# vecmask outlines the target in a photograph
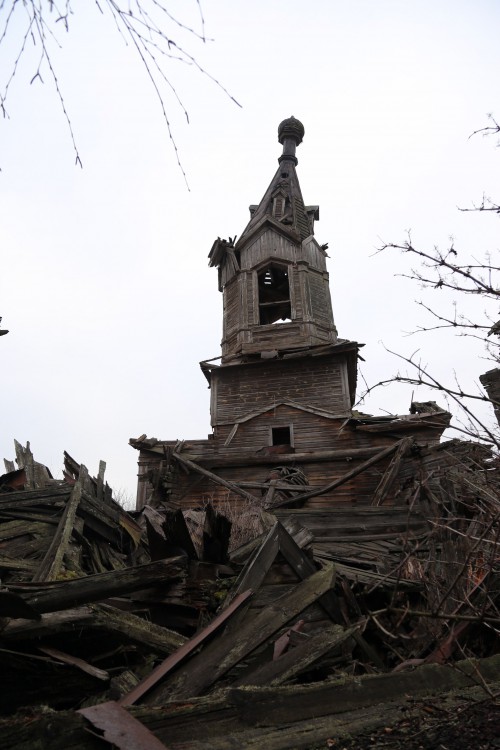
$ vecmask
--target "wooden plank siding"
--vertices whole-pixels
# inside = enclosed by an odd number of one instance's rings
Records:
[[[259,353],[262,351],[271,351],[275,349],[285,349],[293,347],[297,340],[303,341],[303,324],[294,321],[256,326],[250,330],[242,347],[243,353]]]
[[[231,273],[222,276],[223,288],[224,327],[222,345],[223,357],[234,356],[238,354],[315,345],[335,341],[336,335],[333,319],[328,277],[324,252],[313,237],[309,237],[302,243],[296,242],[268,226],[241,250],[240,269],[234,274],[233,262]],[[270,263],[281,264],[287,267],[290,293],[291,322],[275,325],[260,325],[258,275]]]
[[[308,289],[311,306],[312,318],[317,321],[327,324],[332,318],[331,301],[328,280],[323,274],[310,272],[307,276]]]
[[[321,271],[327,271],[325,250],[324,252],[312,234],[302,242],[302,258],[310,264],[310,266]]]
[[[231,506],[243,509],[249,503],[226,488],[217,485],[205,477],[200,477],[193,472],[186,474],[180,470],[176,477],[175,485],[168,501],[183,509],[204,507],[209,500],[217,507],[222,506],[229,502]],[[308,500],[303,508],[315,509],[330,508],[343,505],[356,506],[370,505],[377,485],[390,460],[388,458],[332,491]],[[365,460],[363,457],[345,458],[336,461],[314,462],[313,455],[310,461],[296,462],[295,466],[303,471],[309,482],[308,489],[319,488],[343,476]],[[266,464],[251,466],[231,466],[211,469],[221,477],[229,482],[266,483],[273,467]],[[247,492],[255,495],[256,505],[261,503],[266,490],[247,488]],[[149,468],[154,464],[155,458],[158,465],[160,457],[150,453],[149,462],[143,457],[141,463]],[[397,489],[397,482],[387,499],[386,505],[393,502]],[[280,456],[275,457],[278,466]]]
[[[223,447],[214,439],[185,442],[182,451],[183,455],[214,472],[226,481],[245,484],[246,491],[255,496],[255,504],[261,504],[266,489],[250,486],[266,483],[274,467],[282,465],[298,467],[305,474],[309,482],[308,489],[320,488],[341,478],[379,451],[396,443],[401,436],[384,433],[378,435],[357,430],[355,425],[339,418],[329,419],[281,404],[274,416],[266,412],[241,424],[229,446]],[[453,464],[462,462],[463,457],[460,443],[437,444],[438,435],[427,428],[424,436],[420,430],[416,435],[419,452],[402,460],[397,478],[384,500],[384,506],[396,504],[405,505],[411,494],[412,480],[417,475],[432,476],[438,481]],[[303,507],[312,510],[333,509],[345,506],[352,508],[370,506],[376,489],[391,460],[389,456],[333,490],[307,500]],[[248,503],[239,496],[192,471],[187,473],[178,468],[168,502],[184,509],[202,507],[210,500],[216,507],[228,504],[243,509]],[[300,419],[294,430],[294,449],[283,454],[261,449],[269,443],[268,436],[269,426],[273,424],[280,426],[286,422],[286,417],[296,418],[300,412]],[[139,458],[139,477],[144,476],[152,469],[159,466],[163,458],[160,452],[141,450]],[[145,503],[149,488],[147,481],[139,482],[139,508]],[[223,425],[221,438],[228,434],[231,425]],[[311,441],[308,451],[303,441]],[[168,445],[173,448],[176,441],[169,441]]]
[[[244,451],[258,451],[271,445],[270,438],[271,428],[291,426],[293,434],[293,446],[296,452],[301,452],[319,449],[334,449],[344,444],[340,431],[342,426],[345,422],[345,418],[330,419],[299,409],[281,404],[239,425],[237,431],[228,446],[224,444],[232,429],[232,425],[222,425],[217,427],[216,434],[216,441],[218,453],[222,454],[237,455]]]
[[[216,384],[217,398],[212,415],[212,425],[235,422],[249,413],[270,405],[274,401],[293,400],[308,406],[316,406],[336,414],[346,413],[350,406],[345,386],[346,374],[342,372],[346,366],[344,361],[335,355],[315,358],[302,358],[298,360],[263,361],[247,366],[232,366],[212,370],[211,379]]]
[[[286,518],[295,518],[300,525],[310,530],[314,536],[315,543],[320,544],[334,538],[343,538],[351,536],[353,540],[367,534],[399,534],[404,535],[410,524],[412,529],[418,530],[424,528],[424,519],[418,512],[414,511],[410,515],[406,507],[396,507],[378,508],[360,506],[354,509],[350,507],[341,507],[325,509],[286,509],[274,511],[276,516],[280,521]]]
[[[285,262],[297,262],[301,257],[301,246],[280,234],[273,228],[268,227],[241,251],[241,257],[240,264],[242,270],[250,270],[270,259],[277,260],[281,260]]]
[[[240,317],[240,276],[237,275],[225,286],[223,298],[224,312],[223,316],[224,326],[223,336],[224,340],[238,329]]]
[[[326,261],[325,254],[313,236],[306,238],[302,243],[294,242],[283,234],[276,231],[277,227],[273,224],[273,227],[267,226],[245,247],[241,251],[240,266],[242,270],[249,270],[271,258],[295,263],[301,260],[307,262],[311,267],[321,271],[326,271]]]
[[[291,268],[289,274],[290,295],[291,299],[292,319],[305,320],[307,319],[306,312],[306,307],[303,292],[304,282],[303,278],[304,274],[304,268],[302,264],[297,269]]]

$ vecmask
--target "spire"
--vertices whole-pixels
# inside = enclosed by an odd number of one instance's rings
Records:
[[[303,139],[304,126],[292,116],[279,124],[278,139],[283,147],[278,169],[259,205],[250,207],[251,219],[238,241],[216,239],[209,255],[209,264],[218,268],[220,290],[223,294],[223,319],[222,364],[234,363],[246,357],[260,358],[282,352],[333,344],[338,340],[333,319],[325,247],[320,246],[313,235],[314,220],[319,218],[318,206],[305,206],[296,172],[296,149]]]
[[[314,233],[314,219],[319,219],[319,211],[317,206],[305,206],[295,168],[298,162],[296,155],[296,147],[302,142],[304,134],[304,125],[293,116],[282,121],[278,127],[278,140],[283,146],[283,151],[278,160],[279,167],[259,205],[250,207],[251,219],[238,241],[237,246],[241,248],[260,227],[267,222],[299,242]]]

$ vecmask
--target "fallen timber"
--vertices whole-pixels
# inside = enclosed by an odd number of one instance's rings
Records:
[[[96,601],[101,601],[112,595],[117,596],[143,589],[154,583],[178,579],[185,571],[187,560],[183,557],[176,557],[139,566],[95,575],[73,580],[58,582],[52,587],[39,590],[35,593],[28,593],[23,597],[38,613],[52,612]],[[21,591],[27,588],[19,585],[17,591]],[[15,586],[11,589],[16,592]]]
[[[295,463],[300,460],[309,459],[314,455],[314,461],[342,461],[353,458],[369,458],[379,453],[379,449],[375,447],[358,448],[325,450],[312,452],[294,453],[290,455],[283,454],[275,455],[263,455],[257,456],[253,453],[243,454],[239,456],[198,458],[197,463],[201,466],[212,469],[253,465],[268,464]],[[163,455],[164,447],[154,445],[146,447],[149,452]],[[195,459],[188,450],[184,450],[182,456],[189,460]],[[129,442],[133,446],[136,441],[132,440]]]
[[[415,699],[454,692],[456,705],[460,704],[455,691],[461,690],[461,698],[481,695],[478,682],[483,681],[497,690],[500,686],[500,656],[478,661],[459,661],[454,669],[433,665],[420,666],[412,672],[327,682],[317,685],[274,688],[230,688],[216,695],[166,704],[161,709],[130,707],[126,711],[152,733],[156,739],[172,750],[200,750],[205,747],[221,750],[261,747],[264,740],[266,749],[308,748],[328,737],[340,737],[380,726],[386,726],[407,717],[407,706],[411,706]],[[33,747],[33,740],[50,742],[51,750],[91,750],[102,747],[102,741],[88,732],[89,722],[84,717],[87,712],[63,711],[25,720],[7,719],[0,722],[4,750],[28,750]],[[104,703],[99,706],[104,716],[108,704]]]
[[[37,741],[52,748],[103,747],[103,737],[122,750],[132,750],[132,736],[141,738],[142,746],[177,748],[312,748],[334,737],[396,722],[406,715],[405,698],[474,690],[486,695],[500,686],[500,668],[493,629],[498,627],[497,512],[492,498],[494,475],[474,475],[476,501],[458,512],[468,495],[460,490],[464,475],[457,471],[436,482],[435,467],[412,487],[413,506],[389,507],[383,504],[327,510],[279,507],[271,513],[255,510],[260,526],[247,530],[247,542],[233,549],[229,543],[239,519],[223,519],[221,511],[211,506],[189,513],[159,505],[131,515],[112,502],[101,475],[94,480],[72,460],[73,483],[52,483],[40,472],[30,472],[31,490],[5,488],[0,493],[0,564],[4,586],[0,591],[0,663],[8,689],[0,700],[2,743],[7,748],[32,749]],[[391,452],[395,459],[381,475],[374,501],[415,461],[399,441]],[[113,734],[118,721],[127,726],[127,736]],[[42,714],[41,703],[49,707],[49,716]],[[61,540],[63,552],[53,542],[54,536]]]

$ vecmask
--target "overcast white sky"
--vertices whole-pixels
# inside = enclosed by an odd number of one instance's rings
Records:
[[[14,458],[13,439],[30,442],[36,458],[60,476],[63,449],[96,473],[99,459],[107,460],[107,479],[113,487],[135,494],[136,454],[127,441],[144,433],[164,439],[205,437],[209,432],[209,393],[197,362],[220,354],[223,300],[217,289],[217,273],[206,265],[213,239],[241,233],[248,220],[248,204],[259,202],[278,165],[278,122],[292,114],[304,123],[306,134],[297,154],[305,203],[321,205],[316,235],[320,243],[329,242],[331,285],[335,318],[340,336],[365,343],[363,373],[370,383],[391,375],[398,366],[381,345],[410,354],[417,347],[440,377],[452,379],[454,368],[467,386],[489,366],[476,346],[448,335],[406,338],[403,334],[426,320],[412,300],[423,297],[418,287],[395,275],[409,264],[395,254],[373,255],[380,243],[403,241],[409,228],[418,247],[446,246],[452,234],[459,253],[498,252],[497,216],[461,213],[456,208],[478,202],[484,193],[498,198],[498,154],[494,140],[468,136],[486,123],[488,111],[499,116],[500,4],[494,0],[312,0],[201,0],[210,44],[178,35],[199,61],[241,102],[241,109],[195,69],[173,63],[168,69],[190,115],[189,126],[167,91],[164,98],[191,191],[186,190],[153,89],[132,48],[126,47],[109,17],[92,4],[75,3],[68,33],[57,31],[63,47],[52,53],[84,168],[75,167],[71,141],[48,71],[30,86],[40,54],[29,47],[12,83],[6,107],[11,118],[0,120],[0,240],[1,246],[0,313],[10,333],[0,339],[1,457]],[[377,391],[362,409],[407,413],[412,389]],[[0,48],[0,89],[18,41],[13,33]],[[197,23],[196,2],[169,1],[170,10],[188,23]],[[431,298],[443,305],[446,299],[435,291]],[[11,32],[21,32],[20,16]],[[419,391],[417,400],[434,397]]]

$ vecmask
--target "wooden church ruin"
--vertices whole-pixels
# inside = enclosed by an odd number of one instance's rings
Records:
[[[176,441],[149,439],[144,435],[130,443],[139,453],[138,510],[146,504],[188,509],[206,505],[255,503],[267,509],[300,509],[304,523],[315,526],[314,515],[337,509],[366,513],[366,509],[384,506],[406,507],[414,491],[411,478],[420,464],[443,464],[439,441],[451,415],[432,403],[412,404],[409,415],[372,417],[354,411],[359,343],[339,338],[333,316],[326,259],[326,245],[319,245],[314,234],[315,221],[319,220],[319,206],[304,204],[297,173],[296,149],[304,137],[304,126],[292,116],[279,125],[278,138],[283,147],[276,173],[259,204],[250,206],[250,221],[237,241],[216,239],[209,254],[209,264],[218,270],[219,289],[223,298],[223,329],[221,357],[200,363],[211,392],[210,413],[213,433],[205,440]],[[463,452],[459,443],[449,442],[445,464]]]
[[[104,480],[104,461],[96,478],[65,452],[63,479],[54,479],[46,467],[35,461],[29,445],[16,444],[16,463],[7,460],[0,481],[0,662],[5,689],[0,700],[0,731],[4,750],[97,750],[108,746],[122,750],[225,750],[263,747],[270,750],[388,747],[388,736],[409,750],[435,746],[440,726],[465,727],[470,707],[488,706],[477,718],[478,738],[497,741],[498,701],[484,699],[500,695],[498,638],[500,619],[500,490],[497,464],[488,447],[477,442],[441,439],[451,415],[432,402],[411,404],[409,415],[373,417],[354,411],[359,343],[339,338],[334,322],[324,247],[313,236],[320,209],[304,204],[296,171],[296,149],[305,134],[302,124],[292,116],[279,125],[278,136],[283,148],[277,172],[238,241],[216,239],[209,254],[223,298],[223,333],[221,357],[200,363],[211,392],[211,434],[207,439],[159,440],[142,436],[129,442],[140,452],[137,509],[126,512]]]

